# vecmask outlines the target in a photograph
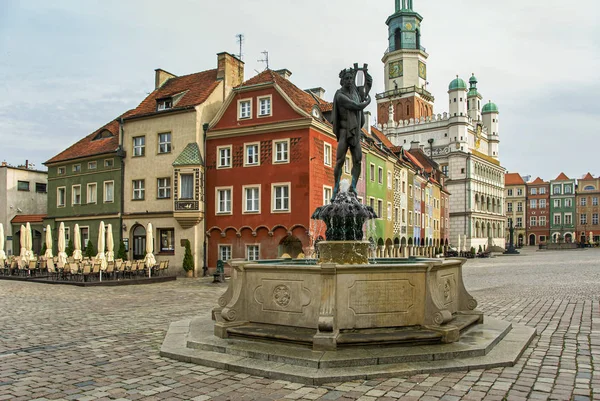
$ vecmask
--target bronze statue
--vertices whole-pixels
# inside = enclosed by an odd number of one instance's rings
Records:
[[[360,69],[356,63],[353,68],[345,69],[339,73],[341,87],[334,96],[332,117],[333,130],[338,142],[334,172],[334,188],[331,201],[333,201],[338,193],[342,170],[348,150],[350,150],[353,165],[351,170],[352,182],[349,191],[356,194],[356,185],[361,172],[362,154],[361,146],[362,128],[365,122],[364,109],[370,104],[371,100],[369,93],[372,85],[372,78],[368,73],[366,64]],[[357,87],[356,78],[359,72],[364,73],[364,85]]]

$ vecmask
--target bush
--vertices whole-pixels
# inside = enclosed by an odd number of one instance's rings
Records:
[[[87,247],[86,245],[84,256],[91,258],[96,256],[97,252],[96,252],[91,240],[88,240]]]
[[[470,250],[471,253],[474,254],[475,254],[475,247],[471,247]]]
[[[71,257],[73,255],[74,249],[73,241],[70,239],[68,243],[67,247],[65,250],[66,253],[68,257]]]
[[[127,260],[127,253],[125,249],[125,245],[123,241],[121,240],[119,245],[119,249],[117,253],[117,259],[121,259],[125,261]]]
[[[45,243],[44,243],[40,252],[40,255],[38,256],[44,256],[46,252],[47,248]]]
[[[185,252],[183,260],[183,269],[187,272],[193,270],[194,270],[194,262],[191,250],[191,245],[189,241],[190,240],[186,240],[185,245]]]
[[[482,247],[480,244],[478,248],[478,253],[482,253],[483,251]]]

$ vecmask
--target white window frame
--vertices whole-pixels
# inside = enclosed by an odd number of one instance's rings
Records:
[[[97,202],[97,183],[88,183],[86,186],[86,203],[89,204],[96,204]],[[90,200],[90,188],[91,188],[93,187],[95,188],[93,196],[94,200]]]
[[[111,159],[104,159],[104,167],[106,168],[110,168],[114,167],[114,158],[109,158]]]
[[[88,243],[90,239],[89,237],[90,235],[90,227],[88,226],[79,226],[80,234],[81,244],[84,249],[86,248]],[[87,238],[86,238],[82,235],[82,231],[85,231],[83,230],[87,230]]]
[[[290,162],[290,138],[284,139],[278,139],[272,141],[272,155],[273,159],[272,164],[285,164]],[[279,144],[285,144],[285,158],[281,159],[278,159],[279,153],[277,148]]]
[[[375,198],[373,197],[369,197],[369,205],[376,213],[376,207]]]
[[[561,225],[562,218],[561,213],[556,213],[553,215],[553,219],[554,225]]]
[[[376,212],[378,216],[378,219],[384,219],[383,214],[383,199],[377,199],[377,210]]]
[[[537,209],[537,199],[530,199],[530,206],[528,206],[532,209]]]
[[[554,206],[552,207],[557,208],[561,208],[561,200],[559,199],[554,199]]]
[[[539,208],[545,209],[546,208],[548,203],[547,203],[546,199],[539,199]]]
[[[389,171],[387,173],[387,187],[390,191],[392,188],[392,173],[393,172]]]
[[[292,199],[291,186],[291,182],[282,182],[278,183],[271,183],[271,213],[291,213],[291,203]],[[280,187],[288,187],[288,209],[275,209],[276,201],[276,189]]]
[[[323,185],[323,205],[329,205],[331,202],[332,193],[332,188],[331,186]]]
[[[539,194],[541,195],[545,195],[546,193],[546,189],[545,187],[541,187],[540,189],[539,187]]]
[[[572,213],[564,213],[564,225],[569,225],[573,224],[573,222]],[[567,221],[567,217],[568,217],[570,221],[568,223]]]
[[[233,186],[226,186],[222,187],[215,187],[215,209],[216,215],[229,215],[233,214]],[[221,209],[221,200],[220,195],[223,191],[225,194],[228,190],[230,198],[228,202],[229,210]]]
[[[530,216],[530,221],[529,223],[531,227],[533,227],[537,226],[537,216]]]
[[[326,142],[324,144],[324,164],[331,167],[332,165],[332,145]]]
[[[232,259],[232,245],[230,244],[219,244],[218,247],[218,254],[219,260],[223,260],[222,261],[227,263],[227,261]],[[229,250],[225,253],[229,256],[229,259],[225,258],[222,258],[223,254],[223,249],[227,249]]]
[[[375,182],[375,165],[374,163],[370,163],[369,165],[369,169],[370,177],[369,177],[371,182]]]
[[[531,188],[530,190],[530,194],[533,195],[537,195],[537,188]]]
[[[66,186],[59,186],[61,187],[57,187],[57,208],[62,208],[66,207]],[[59,203],[60,201],[60,193],[61,189],[63,192],[63,204]]]
[[[383,167],[379,166],[378,165],[377,178],[377,182],[378,184],[383,185],[383,181],[384,171]]]
[[[246,260],[251,261],[255,261],[260,260],[260,244],[256,243],[257,244],[247,244],[246,247]],[[251,259],[250,254],[250,249],[251,247],[256,249],[256,253]]]
[[[179,171],[179,192],[178,196],[180,200],[193,200],[195,197],[195,192],[196,188],[195,177],[194,172],[190,170]],[[192,184],[192,192],[190,197],[183,197],[183,187],[182,183],[183,179],[182,176],[191,176]]]
[[[97,169],[97,161],[92,161],[88,162],[88,170],[93,170]]]
[[[242,186],[243,200],[242,210],[243,210],[242,214],[260,214],[261,212],[261,184],[254,184],[250,185],[246,185]],[[257,197],[258,205],[257,210],[249,210],[247,207],[247,200],[248,202],[247,194],[247,190],[249,190],[250,189],[257,189],[258,191],[258,199]]]
[[[260,146],[260,142],[253,142],[249,143],[245,143],[244,146],[244,167],[251,167],[260,166],[260,157],[261,151]],[[248,163],[248,148],[253,147],[256,146],[256,152],[255,159],[256,157],[256,162],[250,163]]]
[[[161,132],[157,134],[157,140],[158,144],[157,153],[160,154],[167,154],[171,153],[172,149],[172,132]],[[168,141],[161,141],[161,135],[168,135]],[[166,150],[164,151],[160,150],[162,145],[166,146]]]
[[[72,185],[72,199],[71,197],[72,202],[71,205],[81,205],[82,202],[81,185],[79,184],[75,185]],[[76,187],[79,191],[79,202],[76,203],[75,200],[75,191]]]
[[[412,211],[408,211],[408,223],[406,223],[410,226],[413,226],[413,213]]]
[[[386,216],[388,221],[391,221],[392,219],[392,204],[391,202],[387,202],[387,208],[386,210],[387,216]]]
[[[66,173],[66,167],[62,166],[64,167],[58,167],[57,170],[57,175],[65,175]]]
[[[257,97],[257,118],[269,117],[272,116],[272,95],[263,95],[265,96],[261,96]],[[264,100],[268,100],[268,112],[264,113],[263,114],[262,105],[262,101]]]
[[[67,245],[71,238],[70,237],[70,227],[65,225],[64,229],[65,237],[65,243],[66,241]]]
[[[81,172],[81,164],[74,164],[72,167],[72,172]]]
[[[572,199],[567,198],[566,200],[565,198],[564,207],[567,208],[571,208],[572,206]]]
[[[580,206],[587,206],[587,198],[585,197],[581,197],[580,200]]]
[[[546,216],[539,216],[539,226],[546,226]]]
[[[237,105],[237,119],[240,120],[244,120],[251,119],[252,117],[252,98],[246,98],[244,99],[239,99]],[[244,103],[248,103],[248,109],[247,114],[242,115],[243,107],[242,109],[242,104],[246,104]]]
[[[145,179],[135,179],[137,180],[132,180],[132,200],[145,200]],[[140,188],[136,188],[136,182],[141,183],[141,187]],[[140,194],[142,196],[140,197],[136,197],[136,193]]]
[[[171,199],[171,191],[172,193],[171,184],[171,177],[161,177],[157,178],[157,199]],[[167,196],[161,196],[161,190],[166,191],[168,191]],[[169,185],[161,185],[161,180],[168,180],[167,183]]]
[[[232,145],[226,145],[222,146],[218,146],[217,149],[217,169],[232,168]],[[222,157],[221,153],[224,149],[229,151],[228,159],[228,163],[226,164],[222,164]]]
[[[587,225],[587,213],[581,213],[580,216],[580,225]]]
[[[103,184],[103,203],[112,203],[114,202],[115,190],[114,180],[110,180],[108,181],[104,181]],[[107,189],[107,184],[112,184],[113,191],[112,194],[112,198],[111,200],[107,200],[106,193],[107,195],[106,187]]]
[[[142,136],[137,136],[132,138],[132,149],[133,149],[132,153],[132,157],[144,157],[145,155],[145,148],[146,144],[145,139],[145,135],[140,135]],[[140,139],[141,138],[143,143],[140,145],[136,145],[136,139]],[[139,152],[135,150],[139,148]],[[139,153],[141,154],[136,154]]]

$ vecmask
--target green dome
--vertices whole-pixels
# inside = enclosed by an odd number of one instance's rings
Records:
[[[469,83],[472,84],[477,84],[478,82],[477,78],[476,78],[473,73],[469,80]]]
[[[490,103],[485,104],[482,109],[482,113],[500,113],[496,104],[490,101],[488,102]]]
[[[465,81],[457,76],[457,78],[452,81],[449,86],[449,91],[456,90],[464,89],[465,90],[467,89],[467,85]]]

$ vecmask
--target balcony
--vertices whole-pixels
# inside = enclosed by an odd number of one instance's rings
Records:
[[[377,100],[401,96],[405,94],[416,92],[417,93],[427,100],[432,102],[434,101],[434,97],[431,93],[424,89],[416,86],[409,86],[411,87],[399,88],[390,90],[382,93],[376,94],[376,98]]]
[[[174,200],[174,208],[173,217],[177,220],[181,227],[185,229],[190,228],[196,225],[202,221],[204,217],[204,213],[203,206],[200,201],[196,200]]]

